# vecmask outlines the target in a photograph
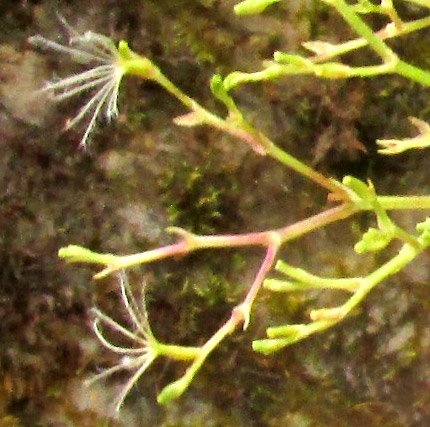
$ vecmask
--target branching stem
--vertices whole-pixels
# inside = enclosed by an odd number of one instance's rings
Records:
[[[158,401],[165,404],[185,391],[208,356],[223,340],[242,324],[244,329],[248,326],[253,304],[267,275],[274,265],[279,248],[285,243],[332,223],[345,219],[361,211],[373,211],[376,215],[377,228],[370,227],[354,247],[357,253],[381,250],[397,238],[404,244],[398,254],[366,277],[344,278],[338,279],[322,278],[284,263],[277,263],[277,269],[294,281],[268,279],[265,285],[268,289],[285,292],[308,289],[326,288],[353,292],[344,304],[338,307],[317,309],[310,313],[311,323],[268,328],[268,339],[254,341],[253,349],[267,354],[331,327],[346,317],[379,282],[396,273],[430,245],[430,219],[417,225],[418,237],[398,227],[387,214],[386,210],[413,209],[430,209],[430,196],[378,196],[371,181],[366,183],[348,175],[342,182],[325,176],[283,150],[244,118],[229,91],[242,83],[275,79],[281,76],[307,74],[329,79],[343,79],[395,73],[430,87],[430,72],[402,61],[384,40],[406,34],[430,26],[430,17],[404,23],[393,6],[392,0],[381,0],[379,5],[367,2],[351,3],[346,0],[320,0],[335,8],[360,38],[336,45],[320,41],[304,43],[305,47],[316,54],[311,58],[280,52],[274,53],[274,62],[267,63],[265,70],[254,73],[233,72],[223,80],[219,75],[212,76],[211,91],[226,106],[228,113],[225,118],[213,114],[175,86],[152,61],[131,51],[125,41],[120,42],[118,48],[106,37],[89,32],[83,35],[74,35],[76,48],[66,47],[39,37],[33,38],[34,42],[76,57],[95,59],[103,63],[98,67],[51,85],[50,90],[65,90],[57,97],[64,99],[90,89],[101,87],[80,111],[71,124],[76,123],[94,108],[83,140],[84,144],[100,112],[105,107],[105,117],[110,118],[117,113],[116,104],[121,77],[128,74],[155,81],[177,99],[189,110],[188,114],[176,118],[174,123],[184,126],[209,125],[245,142],[258,154],[269,156],[328,191],[328,199],[339,204],[319,213],[277,229],[249,233],[217,235],[197,235],[177,227],[166,230],[179,236],[176,243],[132,255],[118,256],[111,254],[100,254],[79,246],[69,246],[59,251],[59,256],[71,262],[85,262],[103,265],[104,269],[93,277],[99,279],[124,268],[187,254],[201,249],[259,246],[265,249],[264,257],[252,283],[243,299],[232,311],[227,321],[200,347],[185,347],[157,342],[151,331],[145,307],[139,307],[131,291],[121,282],[123,301],[136,331],[130,331],[95,308],[94,331],[105,348],[124,356],[118,365],[99,374],[97,378],[103,378],[122,369],[135,371],[119,396],[117,408],[141,375],[158,356],[189,362],[189,367],[181,378],[165,387],[158,396]],[[367,45],[382,59],[379,64],[354,67],[338,62],[325,62],[331,59]],[[107,340],[99,325],[101,321],[138,347],[121,347]],[[378,32],[372,30],[360,14],[369,13],[381,13],[392,21]],[[262,10],[275,1],[248,0],[236,10],[247,13]],[[410,148],[427,146],[427,123],[414,119],[420,129],[419,142],[412,140]],[[395,139],[379,141],[390,152],[404,150]],[[426,7],[430,6],[428,0],[405,0]]]

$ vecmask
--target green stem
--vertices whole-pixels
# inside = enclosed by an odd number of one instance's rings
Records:
[[[388,63],[393,61],[397,56],[386,44],[382,39],[378,37],[370,27],[358,16],[353,7],[348,4],[343,0],[322,0],[336,8],[350,26],[355,29],[357,33],[364,37],[369,45],[374,51],[380,55],[384,62]]]
[[[321,186],[334,193],[338,193],[342,191],[340,185],[329,179],[324,176],[278,147],[268,138],[261,134],[258,134],[249,124],[243,121],[241,129],[231,124],[206,110],[176,87],[173,83],[164,76],[160,76],[158,82],[168,91],[178,99],[191,110],[199,113],[205,118],[205,122],[217,128],[227,132],[233,135],[250,142],[256,139],[258,144],[262,146],[268,155],[276,159],[288,167],[307,177]]]
[[[282,280],[272,279],[267,279],[264,284],[264,288],[280,292],[303,289],[327,288],[348,290],[349,291],[356,291],[360,284],[358,278],[347,278],[343,279],[327,278],[316,276],[300,268],[294,267],[282,261],[278,261],[275,268],[278,271],[296,280],[298,282],[286,282]]]
[[[156,81],[164,88],[186,106],[187,108],[196,113],[201,117],[203,123],[210,125],[243,140],[252,146],[253,149],[260,154],[265,154],[266,152],[265,142],[260,139],[258,134],[248,123],[241,119],[240,125],[234,122],[229,122],[208,111],[174,85],[170,80],[160,73]]]
[[[416,257],[421,252],[428,247],[428,243],[424,243],[421,238],[421,245],[418,249],[416,246],[405,243],[399,252],[396,256],[362,280],[362,284],[360,287],[348,301],[342,306],[346,315],[361,302],[364,298],[375,286],[386,278],[399,272],[402,268]]]
[[[230,334],[236,329],[237,325],[243,321],[243,313],[239,310],[233,310],[231,316],[227,322],[201,347],[197,356],[181,378],[165,387],[160,393],[157,398],[157,401],[162,404],[168,403],[169,401],[182,395],[187,389],[202,365],[211,352],[215,349],[226,336]]]
[[[334,179],[330,179],[321,174],[278,147],[270,141],[266,145],[268,148],[267,154],[298,173],[308,178],[322,187],[325,188],[335,195],[336,195],[337,199],[343,200],[347,200],[349,199],[347,194],[340,183]]]
[[[154,346],[156,351],[158,355],[167,357],[176,360],[192,360],[196,358],[200,354],[201,348],[199,347],[189,347],[174,345],[160,343],[158,340]]]
[[[427,86],[430,86],[430,72],[424,70],[407,63],[401,60],[399,60],[395,65],[394,71],[403,76],[410,79]]]
[[[267,355],[280,350],[285,347],[305,339],[316,332],[320,332],[334,325],[335,321],[321,320],[303,326],[302,331],[298,330],[297,333],[291,333],[291,327],[300,326],[302,325],[289,325],[267,328],[267,335],[271,338],[253,341],[252,346],[253,350],[261,353]],[[285,336],[286,334],[290,336]],[[277,337],[281,336],[281,338]]]
[[[375,52],[379,54],[387,66],[391,65],[392,69],[387,70],[387,72],[395,72],[405,77],[418,82],[427,86],[430,86],[430,73],[423,70],[398,59],[397,55],[392,51],[382,39],[376,35],[373,31],[357,14],[352,7],[343,0],[322,0],[334,6],[344,18],[361,36],[365,38],[370,47],[372,47]]]
[[[330,46],[327,53],[320,53],[308,59],[315,63],[321,63],[333,58],[350,52],[366,46],[368,45],[368,40],[362,37],[346,42]],[[395,38],[430,26],[430,17],[426,17],[418,20],[403,23],[401,28],[391,27],[394,24],[390,24],[376,33],[377,37],[383,40],[388,39]]]
[[[148,66],[148,60],[142,57],[142,67],[138,67],[138,60],[133,59],[135,66],[128,66],[128,73],[147,78],[149,77],[158,83],[187,107],[187,108],[201,116],[202,122],[224,131],[249,143],[255,150],[261,154],[267,154],[276,159],[297,172],[307,177],[319,185],[336,194],[339,199],[347,197],[340,184],[331,179],[327,178],[302,162],[279,148],[268,138],[254,129],[249,123],[242,119],[240,123],[230,122],[219,117],[211,113],[185,94],[178,88],[166,77],[161,72],[154,64],[154,69]]]
[[[322,212],[318,214],[303,220],[276,230],[282,242],[283,243],[308,233],[313,230],[323,227],[329,224],[349,217],[356,213],[359,209],[352,204],[344,204]]]
[[[354,294],[342,306],[329,309],[322,309],[311,312],[311,318],[316,321],[306,325],[288,325],[269,328],[267,332],[269,339],[253,341],[253,350],[266,354],[269,354],[282,348],[304,339],[317,332],[321,332],[333,326],[338,323],[354,309],[376,285],[388,277],[398,272],[407,264],[430,245],[430,241],[427,236],[426,238],[418,238],[419,246],[407,244],[404,245],[396,256],[379,268],[364,278],[356,278],[350,280],[356,280],[360,285]]]
[[[377,200],[380,205],[386,210],[407,210],[430,209],[430,196],[377,196]]]

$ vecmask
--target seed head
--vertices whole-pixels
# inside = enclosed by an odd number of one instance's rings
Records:
[[[87,383],[90,384],[97,380],[105,378],[116,372],[123,370],[134,372],[124,386],[116,399],[115,409],[119,411],[127,395],[138,380],[152,363],[159,355],[158,347],[159,345],[151,330],[149,323],[144,300],[144,294],[142,291],[142,300],[141,305],[137,302],[131,291],[127,277],[123,271],[119,274],[121,293],[122,299],[132,326],[132,330],[126,328],[96,308],[92,309],[95,318],[93,322],[93,328],[96,335],[103,346],[112,351],[122,356],[116,365],[101,372],[90,379]],[[101,324],[104,324],[130,342],[131,347],[124,347],[114,344],[105,337]]]
[[[55,101],[61,101],[90,90],[91,95],[89,99],[80,109],[75,117],[67,122],[65,129],[69,129],[82,121],[86,119],[86,129],[80,143],[81,146],[85,146],[98,118],[103,117],[108,121],[118,115],[118,109],[117,102],[120,83],[126,71],[123,61],[113,41],[107,37],[90,31],[80,34],[73,29],[64,19],[60,18],[69,35],[68,45],[63,45],[39,35],[30,37],[29,42],[40,48],[53,50],[59,53],[68,55],[75,61],[87,67],[85,71],[55,81],[47,82],[43,90],[51,93]]]

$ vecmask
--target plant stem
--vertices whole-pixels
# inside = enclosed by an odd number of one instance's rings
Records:
[[[377,196],[377,200],[380,205],[386,210],[407,210],[430,209],[430,196]]]
[[[368,45],[368,40],[363,37],[341,43],[342,44],[331,45],[331,43],[327,53],[319,53],[308,59],[315,63],[321,63],[333,58],[350,52],[366,46]],[[425,17],[425,18],[403,23],[401,28],[397,28],[391,23],[386,25],[386,27],[375,33],[377,37],[383,40],[388,39],[395,38],[430,26],[430,17]]]
[[[397,255],[379,268],[364,278],[360,277],[348,280],[355,280],[359,286],[352,296],[342,306],[329,309],[322,309],[311,312],[311,318],[316,320],[314,322],[304,325],[288,325],[276,327],[272,327],[267,330],[268,339],[254,341],[253,346],[254,350],[267,354],[277,351],[287,346],[304,339],[317,332],[321,332],[335,325],[344,319],[364,298],[376,285],[388,277],[398,272],[407,264],[430,245],[430,241],[427,237],[418,239],[420,246],[404,244]]]
[[[157,349],[157,354],[176,360],[192,360],[199,356],[200,351],[200,347],[188,347],[168,344],[164,344],[157,341],[155,345],[156,351]]]
[[[157,398],[157,401],[162,404],[168,403],[171,400],[178,397],[184,393],[189,386],[198,371],[208,356],[220,343],[226,336],[232,333],[243,320],[243,314],[237,310],[234,309],[230,317],[206,343],[201,347],[198,355],[187,369],[184,375],[179,379],[165,387],[160,393]]]
[[[394,71],[405,77],[427,86],[430,86],[430,73],[420,68],[416,67],[401,60],[399,60],[395,65]]]
[[[253,302],[263,282],[266,275],[271,268],[274,262],[277,250],[277,245],[269,246],[263,262],[243,302],[233,309],[230,317],[199,350],[192,363],[181,378],[165,387],[158,396],[159,403],[165,403],[172,398],[173,394],[176,398],[183,393],[188,387],[204,362],[211,352],[229,335],[237,328],[239,324],[243,322],[245,330],[249,322],[250,313]]]
[[[267,143],[268,149],[267,154],[302,175],[308,178],[322,187],[330,191],[335,196],[337,200],[348,200],[349,198],[342,186],[338,181],[326,177],[289,154],[270,141],[271,144]]]
[[[278,229],[266,231],[233,235],[210,235],[198,236],[181,229],[180,233],[182,240],[177,243],[135,254],[123,256],[114,256],[103,270],[96,274],[94,278],[99,279],[121,269],[141,264],[159,260],[179,255],[185,255],[196,250],[210,248],[238,247],[243,246],[260,246],[276,248],[281,244],[341,219],[345,219],[358,211],[358,208],[351,204],[344,204],[328,210],[327,210],[306,219]],[[79,262],[86,262],[83,258]]]
[[[378,37],[370,27],[358,16],[353,7],[348,4],[343,0],[321,0],[326,3],[333,6],[343,17],[350,26],[356,30],[356,32],[362,36],[373,50],[380,55],[384,62],[389,63],[393,61],[397,56],[386,44],[382,39]]]
[[[257,274],[255,279],[248,292],[245,299],[242,304],[236,308],[241,310],[243,314],[244,322],[243,329],[246,329],[249,323],[251,309],[254,301],[261,287],[268,272],[269,272],[273,265],[280,243],[277,245],[269,246],[267,249],[266,256]]]
[[[353,7],[349,5],[343,0],[322,0],[325,2],[335,7],[338,11],[348,23],[352,27],[363,37],[374,51],[379,54],[387,66],[392,66],[392,69],[386,70],[389,72],[395,72],[405,77],[430,87],[430,73],[423,70],[398,59],[397,55],[393,52],[381,38],[377,36],[371,28],[358,16]]]
[[[365,278],[361,279],[362,284],[355,294],[342,306],[346,314],[350,312],[353,308],[357,306],[372,289],[376,285],[386,278],[398,272],[421,252],[428,247],[428,243],[424,243],[421,238],[421,246],[419,247],[405,243],[397,255]]]
[[[342,188],[342,186],[334,180],[326,177],[276,146],[270,139],[257,131],[248,123],[243,119],[238,123],[234,122],[230,122],[215,115],[204,108],[178,88],[156,68],[160,72],[153,72],[150,77],[157,82],[164,88],[181,102],[189,109],[197,114],[202,119],[202,123],[208,124],[243,140],[252,146],[252,148],[260,154],[267,154],[302,175],[310,179],[319,185],[334,193],[339,200],[342,199],[347,200],[347,195]],[[142,71],[137,67],[130,69],[130,73],[136,75],[147,78],[148,74],[147,58],[141,58],[145,63],[145,67],[142,67]]]

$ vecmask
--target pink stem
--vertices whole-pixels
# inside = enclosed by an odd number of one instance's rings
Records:
[[[278,248],[277,246],[269,246],[267,250],[265,258],[256,276],[254,281],[247,294],[243,304],[250,308],[264,280],[266,275],[269,271],[274,263],[276,255]]]
[[[182,239],[177,243],[140,253],[116,258],[115,262],[94,276],[96,278],[100,278],[120,269],[139,264],[146,263],[178,255],[185,255],[193,251],[206,248],[214,248],[248,246],[263,246],[269,248],[276,253],[276,250],[281,244],[338,220],[346,218],[357,212],[358,208],[351,204],[343,204],[301,221],[275,230],[266,231],[233,235],[214,235],[198,236],[179,229],[173,230],[181,235]]]

